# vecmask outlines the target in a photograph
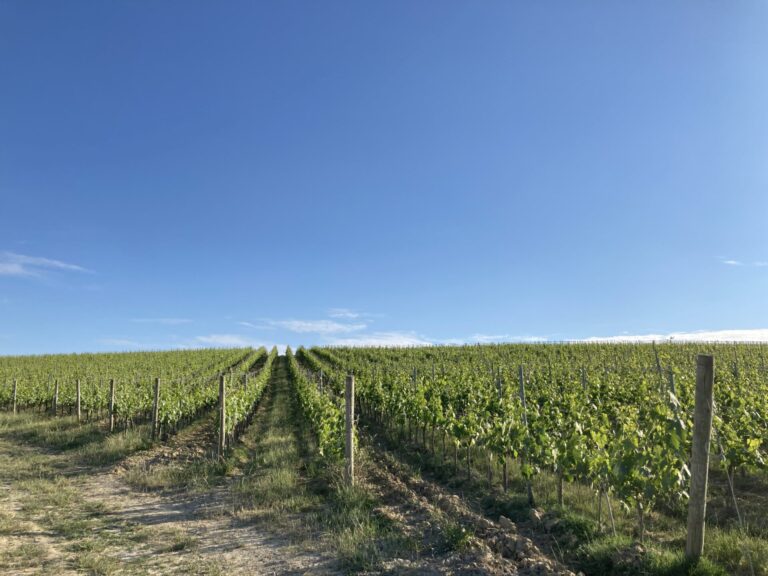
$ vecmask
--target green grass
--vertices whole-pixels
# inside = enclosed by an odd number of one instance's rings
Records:
[[[75,417],[68,416],[55,418],[28,412],[15,415],[0,413],[0,439],[14,445],[17,452],[20,446],[24,453],[23,458],[11,457],[20,462],[21,466],[15,464],[7,457],[12,451],[8,450],[0,454],[0,464],[8,464],[5,470],[17,472],[13,479],[73,472],[74,465],[90,468],[84,471],[92,474],[91,468],[113,464],[136,452],[147,448],[151,445],[148,426],[143,425],[110,434],[103,431],[103,422],[78,423]],[[57,454],[63,457],[58,459],[50,457]]]
[[[178,552],[195,548],[199,540],[183,530],[173,530],[163,534],[163,539],[167,542],[157,550],[161,553]]]
[[[576,561],[577,567],[592,576],[727,576],[732,573],[706,559],[694,565],[686,560],[682,551],[672,551],[661,548],[651,547],[647,548],[626,537],[604,537],[579,548]]]
[[[201,459],[188,462],[175,462],[149,466],[143,465],[130,467],[125,473],[124,477],[127,483],[137,489],[149,491],[159,491],[168,490],[175,491],[182,490],[190,492],[200,492],[208,490],[221,482],[231,469],[230,463],[211,459]]]
[[[0,567],[3,567],[10,573],[16,570],[39,567],[48,555],[48,551],[46,547],[40,544],[33,542],[24,542],[18,545],[3,547],[0,551]]]
[[[440,532],[442,539],[438,548],[439,552],[463,551],[468,549],[471,542],[472,533],[459,523],[449,519],[444,519],[440,524]]]
[[[17,531],[19,526],[18,521],[14,514],[3,510],[4,511],[0,511],[0,535],[10,535]]]
[[[99,442],[91,442],[79,447],[76,456],[83,465],[90,466],[104,466],[116,463],[136,452],[148,448],[151,444],[149,437],[149,428],[145,426],[140,426],[108,435]]]
[[[722,530],[715,528],[708,528],[705,538],[705,556],[715,563],[726,568],[727,574],[750,575],[750,561],[754,570],[755,576],[768,576],[768,542],[763,538],[745,535],[733,530]]]
[[[4,413],[0,418],[0,435],[24,444],[50,450],[58,451],[69,450],[82,447],[90,443],[100,441],[103,436],[99,421],[78,423],[75,416],[51,417],[34,412],[25,412],[16,414]]]
[[[121,567],[119,562],[112,558],[104,555],[98,552],[88,552],[77,556],[77,566],[79,570],[89,575],[96,576],[108,576],[117,573]]]
[[[275,364],[273,378],[255,423],[231,456],[234,469],[243,472],[234,488],[233,501],[241,521],[258,523],[292,539],[295,544],[308,546],[335,557],[341,570],[350,573],[376,569],[384,558],[404,554],[410,555],[414,547],[389,521],[374,512],[380,502],[362,486],[347,486],[343,481],[340,463],[330,463],[318,459],[311,433],[304,427],[289,381],[285,361],[281,357]]]
[[[349,487],[342,482],[342,472],[340,467],[327,470],[325,474],[333,478],[330,482],[334,487],[327,501],[327,506],[323,520],[323,525],[329,532],[329,543],[338,559],[341,569],[348,573],[375,570],[385,560],[395,558],[411,558],[417,555],[422,542],[411,539],[403,533],[401,527],[394,524],[392,520],[376,512],[381,503],[367,488],[357,485]],[[357,454],[359,469],[367,465],[365,451],[359,450]]]

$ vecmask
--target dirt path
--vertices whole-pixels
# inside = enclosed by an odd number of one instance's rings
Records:
[[[211,427],[207,417],[195,423],[164,445],[134,454],[116,466],[105,467],[83,466],[81,456],[94,447],[91,443],[74,451],[49,451],[43,447],[18,443],[19,432],[51,425],[49,420],[0,415],[0,466],[0,572],[20,574],[52,573],[133,574],[335,574],[334,562],[292,531],[285,531],[285,525],[302,525],[294,510],[279,510],[280,522],[264,522],[276,513],[257,501],[259,488],[284,484],[287,490],[295,491],[286,470],[264,460],[279,451],[297,454],[291,464],[300,465],[298,438],[281,428],[288,405],[284,367],[279,363],[266,390],[255,421],[232,456],[224,477],[220,466],[208,459],[207,450]],[[163,489],[149,492],[141,489],[142,480]],[[265,447],[266,438],[275,445]]]

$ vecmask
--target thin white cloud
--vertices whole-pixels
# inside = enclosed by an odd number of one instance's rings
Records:
[[[205,336],[198,336],[194,339],[197,343],[218,347],[245,347],[252,346],[256,343],[251,339],[241,335],[233,334],[212,334]]]
[[[548,340],[547,337],[528,335],[518,335],[502,334],[498,335],[478,334],[473,334],[468,338],[468,342],[477,343],[491,343],[514,342],[543,342]]]
[[[379,313],[363,312],[348,308],[330,308],[327,312],[328,317],[332,318],[349,320],[362,319],[371,320],[384,317],[386,314]]]
[[[753,261],[749,261],[733,259],[720,258],[720,262],[725,265],[729,266],[738,267],[768,267],[768,261],[758,260]]]
[[[617,342],[643,342],[666,341],[693,342],[768,342],[768,329],[733,329],[729,330],[708,330],[685,332],[675,332],[664,334],[650,334],[632,335],[628,334],[605,337],[592,337],[584,339],[585,342],[602,342],[606,343]]]
[[[477,333],[472,335],[468,338],[468,342],[484,343],[501,342],[511,340],[512,336],[508,334],[497,334],[499,335],[481,334]]]
[[[236,321],[234,322],[236,325],[251,329],[260,330],[274,330],[277,328],[274,324],[275,320],[265,319],[260,319],[256,322],[246,321]]]
[[[331,320],[269,320],[268,324],[274,327],[281,328],[292,332],[301,333],[332,334],[347,333],[359,331],[366,328],[368,324],[362,323],[343,323]]]
[[[329,341],[330,345],[340,346],[361,347],[371,346],[396,347],[431,346],[433,343],[425,338],[412,332],[376,332],[369,334],[362,334],[357,336],[338,338],[334,338]]]
[[[359,318],[364,314],[345,308],[332,308],[328,310],[328,316],[332,318],[353,319]]]
[[[130,321],[136,323],[152,324],[169,325],[180,325],[193,323],[191,319],[183,318],[135,318]]]
[[[211,334],[203,336],[197,336],[194,341],[180,346],[184,348],[198,348],[202,346],[229,348],[242,348],[247,347],[258,348],[263,346],[269,350],[276,345],[280,353],[284,353],[286,346],[285,344],[276,344],[255,340],[239,334]]]
[[[549,337],[528,335],[494,334],[488,334],[476,333],[467,337],[446,339],[434,343],[453,345],[476,344],[505,343],[526,343],[545,342],[549,341]]]
[[[40,276],[48,271],[65,271],[70,272],[93,273],[84,267],[54,259],[25,255],[20,254],[8,251],[0,252],[0,275],[5,276],[28,277]]]
[[[29,270],[21,265],[16,263],[4,262],[0,261],[0,276],[33,276],[37,275],[33,270]]]
[[[409,331],[381,331],[379,332],[367,333],[346,337],[333,337],[328,339],[328,345],[349,346],[383,346],[387,347],[408,346],[455,345],[502,343],[519,342],[546,342],[549,338],[540,336],[500,334],[488,334],[476,333],[466,337],[445,339],[435,339]]]

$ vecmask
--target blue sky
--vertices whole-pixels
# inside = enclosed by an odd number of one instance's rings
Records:
[[[768,337],[768,33],[768,4],[761,2],[348,2],[54,1],[0,0],[0,354],[248,344],[425,343],[685,334],[729,330],[729,337]]]

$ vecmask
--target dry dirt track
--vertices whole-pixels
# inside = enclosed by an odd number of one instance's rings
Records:
[[[144,493],[131,488],[115,470],[86,476],[64,476],[54,481],[33,481],[9,482],[4,479],[0,488],[0,513],[4,519],[0,542],[2,572],[10,574],[78,574],[87,573],[180,574],[336,574],[329,559],[303,549],[277,533],[240,522],[231,510],[227,485],[197,495]],[[19,450],[4,443],[0,446],[0,458],[18,457]],[[73,495],[71,499],[56,498],[48,505],[49,489]],[[69,531],[58,515],[85,524]],[[41,511],[29,503],[39,497],[46,503]],[[51,514],[50,507],[60,506],[60,514]],[[105,558],[99,561],[91,557],[92,551]],[[56,459],[57,455],[44,455],[45,458]]]
[[[238,469],[216,483],[193,490],[144,491],[131,485],[131,473],[175,466],[201,464],[208,458],[210,417],[195,423],[161,446],[136,453],[114,466],[98,467],[84,465],[69,451],[50,450],[44,446],[20,442],[18,428],[27,425],[18,418],[8,416],[0,426],[0,573],[13,574],[338,574],[333,559],[318,553],[278,529],[272,530],[262,522],[244,521],[235,496],[240,475]]]

